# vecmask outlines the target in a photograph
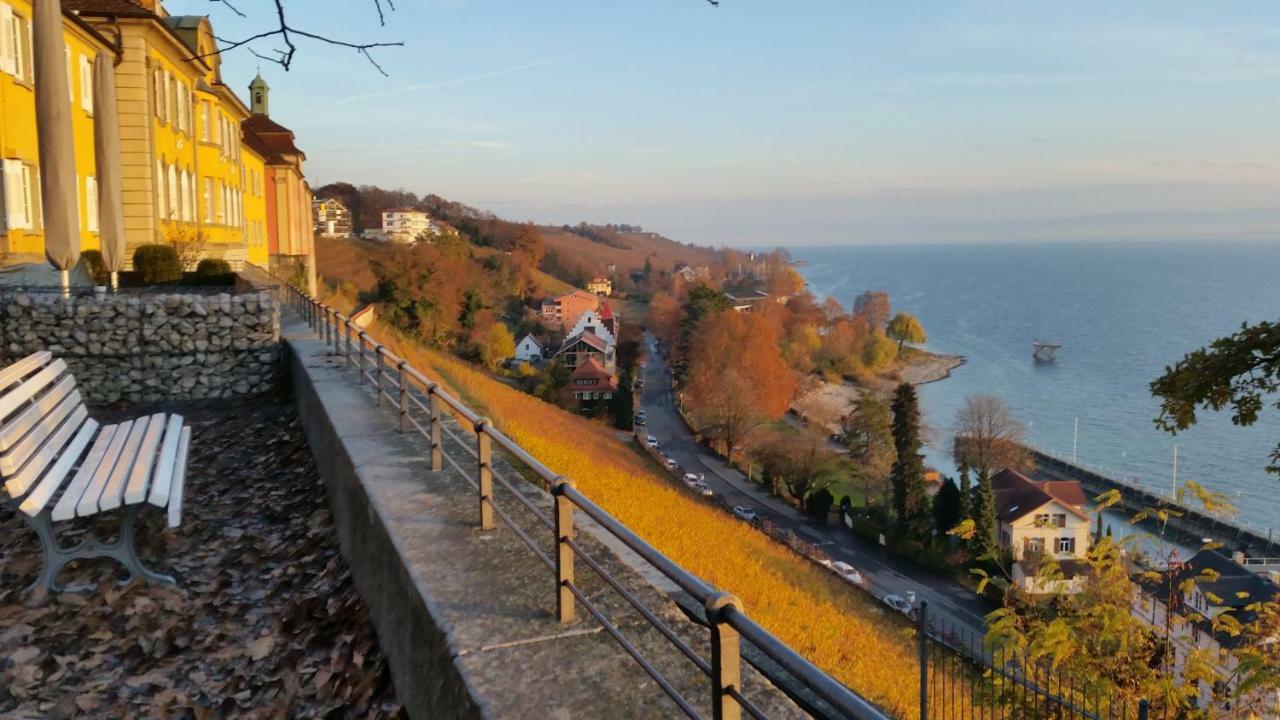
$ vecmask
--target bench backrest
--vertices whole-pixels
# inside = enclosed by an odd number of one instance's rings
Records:
[[[0,479],[11,497],[20,497],[28,491],[46,467],[54,462],[89,417],[74,379],[63,360],[53,358],[51,353],[42,350],[0,370]]]

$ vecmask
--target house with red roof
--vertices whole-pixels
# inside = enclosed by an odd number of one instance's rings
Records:
[[[589,359],[596,359],[601,366],[611,373],[616,369],[616,359],[614,346],[592,332],[588,330],[567,338],[555,357],[560,358],[566,367],[574,369]]]
[[[587,358],[575,368],[561,392],[566,400],[582,401],[601,400],[610,400],[618,389],[618,383],[612,372],[605,368],[595,356]]]
[[[1092,523],[1086,495],[1077,481],[1035,481],[1016,471],[1007,469],[992,477],[1000,546],[1009,550],[1014,560],[1013,581],[1029,593],[1041,593],[1078,590],[1088,566],[1084,561],[1090,546]],[[1047,583],[1037,577],[1036,562],[1045,557],[1054,558],[1064,578],[1061,582]]]

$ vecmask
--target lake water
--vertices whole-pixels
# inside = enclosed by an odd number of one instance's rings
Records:
[[[1263,471],[1280,436],[1280,414],[1270,408],[1252,428],[1235,428],[1227,414],[1202,414],[1198,425],[1174,437],[1153,427],[1159,404],[1149,393],[1149,383],[1185,354],[1239,328],[1243,321],[1280,320],[1280,243],[1244,242],[1093,243],[792,248],[793,258],[809,262],[801,270],[817,297],[833,296],[847,306],[865,289],[888,290],[894,308],[914,313],[925,326],[931,351],[965,356],[968,362],[945,380],[920,387],[922,406],[934,434],[927,460],[945,472],[954,472],[949,451],[954,416],[966,395],[985,393],[1001,397],[1025,425],[1031,442],[1069,456],[1078,417],[1077,459],[1169,492],[1175,441],[1178,447],[1178,480],[1193,479],[1234,499],[1241,524],[1280,534],[1280,479]],[[1031,346],[1036,339],[1063,343],[1054,364],[1033,363]]]

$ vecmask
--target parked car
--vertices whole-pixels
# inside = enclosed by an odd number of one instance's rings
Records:
[[[686,484],[693,485],[699,483],[699,476],[693,473],[685,473],[683,476],[683,480]]]
[[[669,457],[664,459],[664,463],[668,469],[676,469],[679,467],[677,462],[673,459]]]
[[[853,584],[861,586],[864,582],[863,576],[856,568],[842,561],[831,562],[830,568],[839,575]]]
[[[645,417],[642,415],[638,415],[633,419],[633,424],[637,426],[644,426],[646,423]]]
[[[882,600],[887,606],[896,611],[907,615],[911,615],[913,611],[912,605],[905,599],[901,596],[896,594],[890,594],[885,596]]]
[[[642,409],[638,410],[637,409],[636,415],[640,417],[645,417],[647,414],[646,410]]]
[[[658,441],[656,437],[650,434],[646,436],[646,442],[650,445],[654,447],[658,447]]]
[[[713,490],[705,483],[700,481],[692,485],[692,488],[701,495],[707,497],[713,496],[714,494]]]
[[[750,523],[756,523],[759,519],[755,509],[749,506],[744,506],[740,505],[733,508],[734,515],[741,519]]]

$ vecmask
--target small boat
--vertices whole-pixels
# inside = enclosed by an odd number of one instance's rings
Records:
[[[1035,341],[1033,344],[1033,354],[1034,360],[1038,363],[1051,363],[1055,361],[1055,354],[1058,349],[1062,347],[1061,343],[1051,342]]]

